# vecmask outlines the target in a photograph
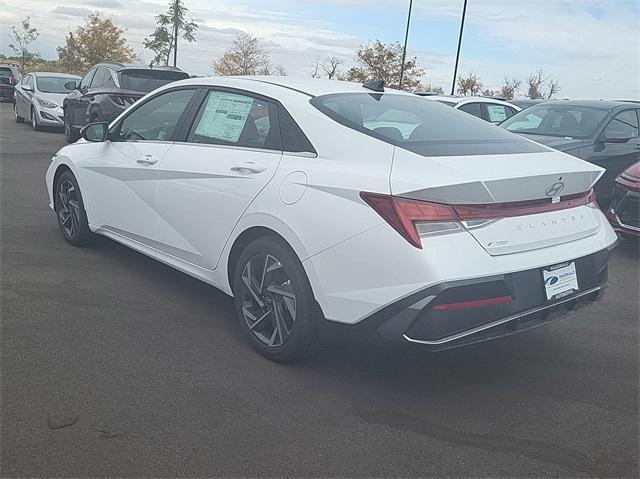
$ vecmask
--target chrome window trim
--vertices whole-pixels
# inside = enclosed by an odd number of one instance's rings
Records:
[[[230,145],[224,145],[203,143],[191,142],[173,142],[174,144],[179,145],[184,145],[206,147],[213,148],[228,149],[244,151],[255,152],[259,152],[277,154],[283,154],[282,150],[277,150],[260,148],[250,147],[246,147]]]
[[[437,340],[430,341],[426,340],[420,340],[411,338],[407,334],[403,334],[403,338],[409,342],[433,346],[445,344],[465,337],[509,322],[517,319],[521,317],[536,313],[561,304],[578,299],[582,297],[598,291],[602,288],[597,286],[558,302],[538,307],[483,325]]]

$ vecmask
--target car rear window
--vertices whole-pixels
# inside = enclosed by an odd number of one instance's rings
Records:
[[[8,78],[13,76],[11,69],[6,67],[0,67],[0,77],[4,78]]]
[[[141,92],[149,92],[174,81],[190,78],[187,73],[183,72],[156,70],[126,70],[119,73],[119,78],[120,84],[123,89]]]
[[[311,103],[326,115],[345,126],[394,145],[425,156],[447,156],[527,153],[548,151],[543,147],[514,135],[484,121],[434,101],[408,95],[372,93],[347,93],[318,96],[312,99]]]

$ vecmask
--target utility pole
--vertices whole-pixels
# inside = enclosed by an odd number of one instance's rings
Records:
[[[452,83],[451,91],[451,95],[453,95],[455,91],[455,86],[457,74],[461,45],[463,34],[464,25],[466,13],[467,4],[467,0],[464,0],[463,10],[460,29],[458,42],[456,59],[453,78]]]
[[[401,91],[402,86],[404,71],[406,56],[408,40],[410,24],[411,15],[412,11],[412,0],[409,0],[409,9],[408,13],[406,29],[404,47],[401,68],[399,84],[399,88]]]
[[[176,67],[177,65],[177,54],[178,34],[178,25],[176,21],[174,19],[174,41],[173,39],[174,47],[174,53],[173,66]]]

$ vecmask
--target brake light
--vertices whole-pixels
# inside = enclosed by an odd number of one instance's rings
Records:
[[[460,219],[464,221],[471,220],[487,220],[529,215],[561,210],[587,205],[595,203],[595,194],[592,190],[588,192],[564,196],[554,203],[549,199],[531,200],[527,201],[474,205],[455,205],[454,208]]]
[[[421,237],[429,234],[462,229],[453,207],[440,204],[413,200],[375,193],[361,192],[360,197],[379,214],[392,227],[411,244],[417,248],[422,249]]]
[[[16,79],[12,76],[11,75],[8,79],[9,86],[10,85],[16,85],[17,83]]]
[[[513,302],[513,298],[509,295],[495,297],[477,300],[461,302],[436,304],[432,308],[432,310],[443,311],[469,309]]]
[[[473,205],[448,205],[404,198],[389,195],[365,192],[360,192],[360,197],[370,206],[392,227],[411,244],[417,248],[422,249],[421,237],[458,231],[464,229],[460,221],[465,221],[465,227],[469,228],[481,226],[491,221],[504,218],[537,214],[583,206],[597,206],[593,190],[587,192],[564,196],[554,203],[550,198],[513,202]]]

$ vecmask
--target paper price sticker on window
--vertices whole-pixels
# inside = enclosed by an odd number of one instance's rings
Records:
[[[221,140],[232,143],[237,142],[245,126],[250,111],[253,105],[253,99],[248,97],[222,92],[212,92],[209,97],[200,121],[195,131],[195,135]]]
[[[575,261],[556,265],[543,269],[543,278],[547,300],[558,299],[569,295],[579,290]]]

